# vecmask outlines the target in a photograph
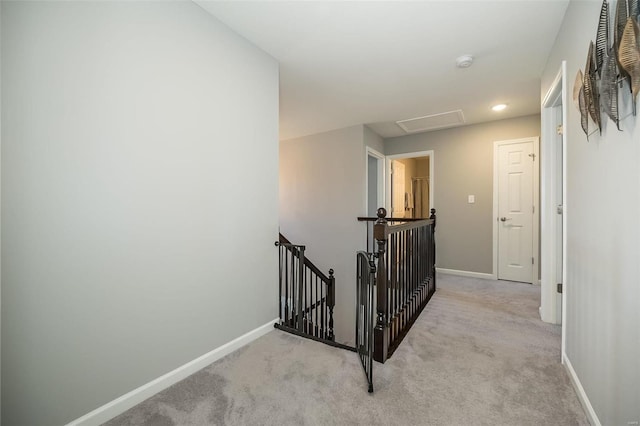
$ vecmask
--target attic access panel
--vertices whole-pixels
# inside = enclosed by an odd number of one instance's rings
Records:
[[[396,121],[396,124],[408,133],[414,133],[446,128],[459,126],[465,124],[465,119],[462,110],[456,110],[447,112],[429,115],[411,119]]]

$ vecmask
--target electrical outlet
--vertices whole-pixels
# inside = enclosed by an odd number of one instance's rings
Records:
[[[475,195],[468,195],[468,203],[471,204],[475,203]]]

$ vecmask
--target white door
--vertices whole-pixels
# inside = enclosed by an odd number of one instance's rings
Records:
[[[391,217],[398,218],[405,218],[405,166],[403,163],[394,160],[392,163],[392,173],[391,177],[392,181],[392,208]]]
[[[532,283],[533,277],[533,210],[534,206],[533,193],[534,184],[533,180],[534,150],[533,141],[517,142],[505,143],[498,146],[498,177],[498,279]]]
[[[556,122],[560,123],[557,128],[557,136],[554,142],[556,152],[555,161],[555,174],[556,178],[555,182],[556,222],[555,244],[556,246],[556,265],[555,272],[556,284],[562,285],[563,281],[563,188],[563,140],[562,135],[563,131],[561,123],[563,122],[562,115],[562,104],[554,108],[554,113],[556,116]],[[557,291],[556,298],[557,319],[556,323],[560,324],[562,316],[562,293]]]

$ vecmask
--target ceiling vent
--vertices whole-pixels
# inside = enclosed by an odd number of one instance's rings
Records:
[[[410,119],[398,121],[395,123],[407,133],[416,133],[459,126],[465,124],[465,120],[462,110],[456,110]]]

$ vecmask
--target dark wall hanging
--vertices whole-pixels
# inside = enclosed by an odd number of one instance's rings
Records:
[[[589,133],[588,128],[588,113],[585,101],[584,90],[584,78],[581,70],[578,70],[574,86],[574,101],[577,107],[580,112],[581,118],[581,126],[588,138]]]
[[[617,129],[620,130],[619,123],[620,123],[618,107],[618,86],[619,78],[618,61],[613,46],[610,45],[609,28],[610,23],[609,14],[609,7],[607,1],[604,1],[601,8],[596,39],[596,52],[598,72],[600,79],[600,106],[602,110],[616,125]]]
[[[619,72],[616,58],[612,48],[609,48],[604,57],[603,60],[600,85],[600,102],[602,109],[609,118],[615,123],[618,130],[620,130],[620,122],[618,106],[618,76]]]
[[[584,72],[578,70],[574,87],[574,101],[581,115],[581,126],[587,137],[598,129],[602,133],[602,110],[615,124],[620,131],[619,100],[619,91],[625,84],[629,88],[632,101],[632,116],[636,115],[637,96],[640,91],[640,0],[618,0],[616,4],[612,35],[610,31],[609,3],[604,0],[600,12],[595,42],[590,42]],[[590,134],[590,121],[592,121],[595,128]]]
[[[600,109],[599,95],[597,79],[596,59],[593,42],[590,42],[587,60],[585,65],[584,82],[584,95],[586,106],[590,116],[598,130],[601,130]]]

